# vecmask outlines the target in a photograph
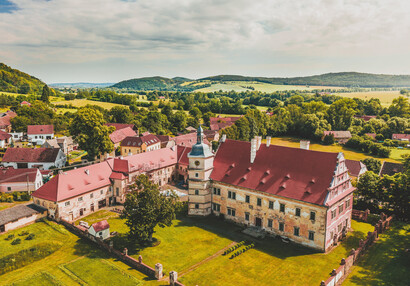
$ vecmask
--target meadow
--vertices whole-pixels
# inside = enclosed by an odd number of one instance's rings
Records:
[[[111,109],[112,107],[119,106],[126,106],[124,105],[106,102],[96,101],[85,99],[75,99],[73,100],[69,100],[57,101],[53,102],[53,104],[58,105],[71,105],[78,108],[83,107],[87,105],[96,105],[106,109]]]
[[[338,93],[334,94],[336,95],[349,98],[359,98],[363,100],[368,100],[371,98],[377,98],[380,100],[381,104],[383,107],[387,107],[391,105],[393,100],[401,96],[400,91],[369,91],[365,92],[358,92],[342,93]]]

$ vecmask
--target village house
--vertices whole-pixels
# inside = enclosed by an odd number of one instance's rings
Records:
[[[0,168],[0,192],[16,192],[14,191],[22,192],[32,192],[40,188],[43,184],[43,176],[40,171],[36,168],[25,168],[21,169],[7,168]]]
[[[410,134],[392,134],[392,139],[394,140],[409,141],[410,141]]]
[[[360,176],[364,174],[367,170],[367,169],[366,165],[361,162],[362,161],[350,160],[346,159],[345,162],[348,172],[351,177],[360,178]]]
[[[108,222],[106,221],[108,220],[103,220],[101,221],[100,221],[91,225],[88,230],[88,233],[97,238],[99,238],[103,240],[110,238],[110,227]]]
[[[0,130],[1,130],[8,133],[11,132],[12,128],[11,122],[10,120],[18,115],[14,112],[9,110],[6,112],[0,113]]]
[[[129,136],[122,140],[120,147],[120,151],[123,156],[130,154],[137,154],[150,151],[157,150],[161,148],[161,142],[155,135],[151,134],[146,134],[148,135],[138,136]]]
[[[128,127],[135,131],[137,134],[138,136],[138,128],[133,124],[116,123],[105,123],[104,125],[108,126],[112,126],[117,130],[123,129]]]
[[[76,148],[77,148],[77,144],[75,144],[72,137],[70,136],[62,136],[64,137],[59,137],[52,139],[48,140],[44,143],[42,147],[45,148],[60,148],[66,155],[71,152]]]
[[[26,101],[22,101],[20,104],[20,106],[24,106],[31,107],[31,103],[30,103]]]
[[[43,145],[45,141],[54,138],[54,126],[52,125],[28,125],[27,128],[27,135],[28,141],[32,143],[34,145]]]
[[[210,120],[210,130],[217,131],[218,131],[231,126],[234,125],[235,122],[241,118],[240,116],[236,117],[223,117],[217,116],[219,117],[211,117]]]
[[[47,215],[47,210],[40,206],[33,204],[27,205],[20,205],[0,211],[0,233],[6,232],[15,229],[19,228],[26,225],[34,223],[35,221],[44,217]]]
[[[128,126],[128,127],[117,129],[114,131],[109,135],[110,139],[114,145],[114,151],[109,155],[112,157],[116,156],[115,155],[115,150],[120,147],[121,142],[126,138],[129,137],[137,136],[137,134],[132,128]]]
[[[336,142],[340,144],[344,144],[345,143],[352,137],[350,131],[324,131],[324,136],[327,136],[332,134],[334,137]]]
[[[5,153],[2,161],[2,165],[6,167],[21,168],[38,168],[46,170],[49,170],[51,167],[58,168],[64,167],[66,162],[66,156],[61,149],[45,148],[8,148]]]
[[[197,136],[196,132],[194,133],[190,133],[173,137],[167,142],[166,147],[170,148],[174,146],[180,146],[191,147],[196,144],[197,140]],[[211,146],[210,142],[209,142],[205,137],[203,142],[209,146]]]
[[[9,139],[13,136],[1,130],[0,131],[0,148],[7,148],[11,142],[11,139]]]
[[[404,166],[403,164],[390,162],[383,161],[381,168],[379,172],[379,176],[381,176],[381,177],[385,175],[393,176],[394,175],[397,173],[403,173],[404,171]]]
[[[188,206],[190,215],[206,216],[212,214],[220,216],[239,224],[258,227],[273,235],[281,236],[303,245],[323,251],[330,249],[350,228],[354,188],[351,184],[343,153],[330,153],[270,145],[270,140],[268,136],[266,144],[261,144],[261,137],[257,137],[250,142],[223,139],[215,155],[209,149],[203,142],[203,136],[201,128],[198,133],[198,142],[188,155],[189,161],[189,201]]]
[[[189,161],[187,156],[191,151],[192,147],[180,146],[178,144],[177,149],[178,162],[177,171],[177,181],[185,183],[188,183],[188,171]]]
[[[23,132],[8,132],[10,133],[7,133],[11,135],[11,139],[15,144],[15,142],[19,142],[23,140],[24,134]]]

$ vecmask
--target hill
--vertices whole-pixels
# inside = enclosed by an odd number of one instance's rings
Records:
[[[15,93],[27,94],[32,93],[41,94],[42,88],[46,84],[37,78],[13,68],[10,67],[0,62],[0,91]]]
[[[122,81],[113,85],[112,87],[121,89],[138,90],[159,90],[176,91],[174,90],[182,91],[186,91],[193,90],[192,88],[188,88],[180,85],[183,83],[190,80],[184,78],[178,77],[173,79],[162,77],[157,76],[155,77],[146,77],[133,79]]]
[[[304,77],[284,78],[253,77],[249,77],[237,75],[222,75],[203,78],[200,80],[214,81],[218,81],[222,82],[227,81],[254,81],[282,85],[303,85],[326,86],[351,87],[383,88],[396,87],[410,87],[410,75],[395,75],[375,74],[352,72],[342,72],[338,73],[328,73],[320,75],[308,76]]]
[[[78,82],[76,83],[53,83],[49,85],[50,87],[61,88],[103,88],[108,87],[113,85],[115,83],[94,83],[82,82]]]

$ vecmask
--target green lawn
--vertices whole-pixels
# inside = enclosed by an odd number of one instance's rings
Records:
[[[396,222],[389,231],[379,236],[379,239],[371,249],[359,262],[343,285],[386,285],[404,286],[409,284],[410,257],[408,251],[406,254],[405,250],[409,248],[410,242],[410,224],[405,224]]]
[[[13,283],[12,283],[8,285],[19,286],[31,285],[40,286],[59,285],[63,285],[63,284],[50,274],[47,272],[40,272],[36,274],[27,278],[24,278]]]
[[[402,149],[395,148],[391,150],[390,158],[398,161],[402,161],[403,160],[402,155],[409,154],[410,154],[410,149],[406,148]]]
[[[127,246],[131,255],[136,258],[141,254],[145,263],[152,266],[156,263],[161,262],[166,273],[172,270],[178,271],[179,280],[186,285],[319,285],[321,281],[327,278],[331,270],[339,265],[341,258],[347,257],[351,248],[357,247],[359,239],[365,238],[368,231],[372,231],[374,227],[368,224],[353,221],[354,232],[350,234],[347,240],[328,254],[318,253],[312,250],[293,244],[287,244],[279,240],[270,238],[256,244],[255,249],[250,250],[232,260],[225,256],[218,256],[197,266],[194,270],[190,271],[191,267],[216,253],[235,241],[239,241],[250,238],[241,233],[239,227],[212,217],[202,218],[196,218],[182,217],[174,221],[173,226],[168,228],[158,228],[153,236],[161,241],[158,246],[140,249],[135,245],[125,244],[123,235],[128,231],[123,221],[108,211],[100,211],[84,219],[90,223],[107,218],[110,224],[110,230],[119,232],[120,236],[114,241],[114,246]]]
[[[371,98],[376,98],[380,100],[382,107],[386,107],[390,106],[393,100],[394,99],[402,96],[398,90],[396,91],[373,91],[342,93],[337,93],[336,95],[344,97],[353,98],[359,98],[363,100],[368,100]]]

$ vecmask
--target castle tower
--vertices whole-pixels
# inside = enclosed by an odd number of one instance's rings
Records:
[[[209,178],[213,168],[214,155],[207,144],[203,143],[204,136],[202,126],[197,129],[197,143],[193,146],[191,151],[188,155],[189,161],[188,171],[189,179],[188,183],[189,187],[188,206],[188,214],[191,215],[205,216],[211,214],[211,199],[212,201]]]

